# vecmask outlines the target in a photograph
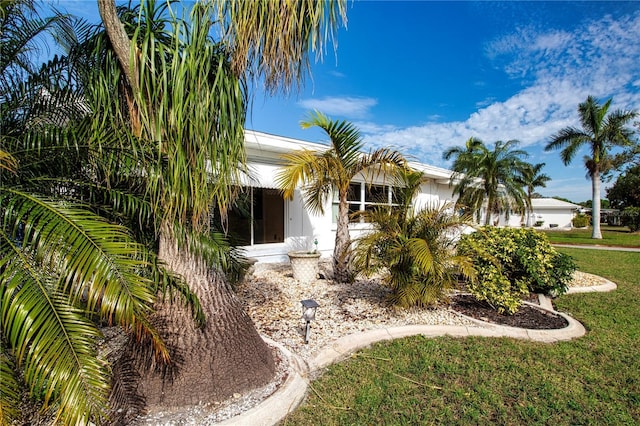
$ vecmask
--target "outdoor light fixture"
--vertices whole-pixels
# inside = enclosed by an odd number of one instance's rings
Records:
[[[309,339],[310,327],[310,322],[315,319],[316,310],[319,305],[315,300],[310,299],[306,299],[301,301],[302,307],[302,317],[306,322],[305,340],[305,344],[308,344]]]

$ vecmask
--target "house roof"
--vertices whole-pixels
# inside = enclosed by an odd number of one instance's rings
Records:
[[[268,164],[277,164],[281,162],[280,155],[284,153],[290,152],[301,149],[306,149],[314,151],[322,151],[330,147],[326,144],[305,141],[251,130],[245,130],[245,144],[249,159],[258,162]],[[434,179],[437,183],[448,184],[453,172],[449,170],[417,162],[410,162],[410,166],[423,172],[427,178]]]
[[[575,209],[580,208],[580,206],[572,203],[567,202],[553,198],[533,198],[531,200],[533,208],[559,209]]]

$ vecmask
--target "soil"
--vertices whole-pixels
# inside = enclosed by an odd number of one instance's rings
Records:
[[[542,330],[549,329],[560,329],[568,326],[568,322],[561,316],[530,305],[523,304],[515,314],[511,315],[500,314],[487,303],[479,301],[474,297],[470,295],[456,295],[451,298],[451,307],[456,311],[475,319],[502,325],[521,328]],[[533,298],[524,300],[533,300]]]

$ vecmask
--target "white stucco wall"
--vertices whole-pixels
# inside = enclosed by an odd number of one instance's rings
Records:
[[[536,220],[543,220],[544,222],[541,228],[550,228],[552,224],[557,226],[559,228],[572,228],[572,219],[574,214],[571,210],[567,211],[566,210],[548,209],[538,208],[540,209],[536,209]]]
[[[335,239],[336,226],[332,217],[332,200],[328,199],[325,205],[324,214],[316,215],[304,208],[302,191],[296,190],[293,200],[285,200],[285,240],[281,243],[258,244],[244,247],[247,256],[255,258],[262,262],[283,262],[288,260],[287,252],[293,250],[311,250],[315,248],[313,242],[317,238],[319,249],[326,258],[332,255]],[[244,185],[266,188],[276,188],[275,177],[280,167],[282,153],[298,149],[325,150],[327,146],[256,132],[246,131],[246,143],[250,176],[243,181]],[[427,182],[421,186],[421,192],[415,201],[418,208],[441,205],[452,200],[452,190],[449,186],[450,171],[417,163],[411,166],[422,170],[429,178]],[[369,230],[371,225],[364,223],[349,224],[352,241]],[[354,181],[367,182],[377,184],[389,184],[383,176],[359,176],[354,177]]]

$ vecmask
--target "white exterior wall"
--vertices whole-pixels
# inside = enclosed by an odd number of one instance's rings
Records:
[[[542,226],[535,228],[545,229],[549,229],[552,224],[557,226],[558,229],[563,229],[572,228],[572,220],[575,215],[576,209],[580,206],[552,199],[532,199],[533,211],[530,221],[532,226],[538,221],[543,221]],[[523,218],[520,214],[510,215],[509,221],[505,222],[504,218],[501,218],[500,226],[520,227],[522,223],[526,223],[526,214]]]
[[[544,221],[541,227],[544,228],[550,228],[551,224],[557,225],[558,228],[572,228],[572,219],[574,216],[574,211],[569,210],[548,209],[540,208],[535,210],[536,216],[536,221],[540,220]]]
[[[314,240],[318,240],[318,248],[326,258],[332,255],[335,239],[336,225],[333,221],[331,195],[326,202],[323,214],[318,215],[312,214],[304,207],[301,191],[297,190],[292,200],[284,200],[284,242],[280,243],[256,244],[244,247],[248,256],[255,258],[262,262],[288,262],[287,252],[294,250],[314,250]],[[243,180],[242,184],[259,188],[277,188],[275,177],[282,166],[281,154],[298,149],[306,149],[319,151],[327,149],[327,145],[313,143],[256,132],[246,131],[246,145],[248,161],[251,176]],[[427,178],[414,202],[417,210],[435,206],[439,207],[446,203],[455,201],[450,183],[451,171],[418,163],[411,163],[413,168],[423,171]],[[545,221],[542,228],[548,228],[552,224],[557,224],[559,229],[571,227],[571,221],[578,206],[552,199],[535,199],[532,222],[539,220]],[[511,214],[508,222],[502,214],[498,226],[520,227],[522,222],[527,222],[520,214]],[[370,229],[370,225],[363,223],[349,224],[352,241]],[[354,181],[382,184],[389,184],[381,177],[372,180],[369,176],[355,176]],[[484,219],[481,219],[480,224],[484,224]]]
[[[285,212],[284,224],[285,238],[283,243],[256,244],[244,247],[247,256],[255,258],[261,262],[288,262],[287,252],[294,250],[311,250],[315,248],[313,242],[317,238],[319,249],[324,257],[332,256],[335,239],[336,225],[333,221],[331,195],[326,202],[323,215],[313,215],[304,206],[301,191],[297,190],[292,200],[285,200],[284,208]],[[297,149],[324,150],[328,146],[246,130],[245,134],[248,163],[251,176],[243,180],[243,184],[259,188],[277,188],[275,177],[282,164],[281,154]],[[422,170],[429,179],[421,187],[421,191],[416,200],[416,207],[420,209],[435,205],[439,206],[453,200],[452,189],[449,185],[450,171],[414,162],[413,167]],[[371,228],[369,224],[356,223],[349,226],[351,238],[355,239]],[[378,184],[390,184],[381,177],[372,180],[369,176],[355,176],[354,181],[367,182]]]

